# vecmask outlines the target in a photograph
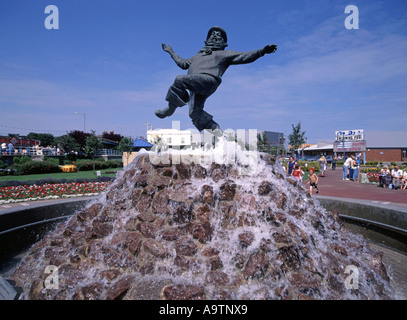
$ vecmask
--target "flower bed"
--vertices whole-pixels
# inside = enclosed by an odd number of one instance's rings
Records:
[[[26,185],[2,187],[0,189],[0,204],[37,200],[51,199],[55,199],[63,197],[73,197],[97,195],[104,191],[110,186],[111,182],[87,182],[79,183],[74,182],[70,183],[45,184],[41,185]]]
[[[366,184],[379,184],[380,178],[380,173],[371,171],[372,172],[365,173],[361,173],[361,178],[360,182]]]

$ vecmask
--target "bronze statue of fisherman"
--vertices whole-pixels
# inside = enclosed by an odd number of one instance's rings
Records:
[[[210,29],[204,46],[194,57],[185,60],[175,53],[170,45],[162,44],[163,50],[169,53],[174,61],[181,69],[188,70],[187,75],[180,75],[175,78],[174,82],[169,89],[165,100],[168,102],[168,106],[160,110],[154,112],[157,117],[164,118],[172,115],[177,108],[189,104],[189,115],[196,128],[200,131],[206,129],[213,130],[220,129],[219,125],[213,120],[213,116],[203,110],[206,99],[216,91],[222,80],[221,78],[230,65],[245,64],[253,62],[266,54],[273,53],[277,50],[277,44],[267,45],[264,48],[247,52],[240,52],[224,49],[228,46],[226,31],[220,27],[216,26]]]

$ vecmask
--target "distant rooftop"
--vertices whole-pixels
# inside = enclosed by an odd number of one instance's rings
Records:
[[[407,132],[397,131],[392,132],[380,131],[366,131],[365,136],[367,148],[407,148]]]

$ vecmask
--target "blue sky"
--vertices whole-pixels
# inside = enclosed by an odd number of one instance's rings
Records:
[[[101,133],[106,130],[134,137],[146,134],[146,122],[154,128],[171,128],[173,119],[181,122],[181,129],[193,128],[186,107],[178,109],[172,117],[162,120],[155,117],[153,110],[166,106],[165,95],[177,74],[185,74],[161,48],[161,43],[171,44],[174,50],[185,59],[193,56],[203,45],[208,29],[215,25],[222,26],[228,33],[228,49],[239,51],[250,51],[275,42],[278,46],[277,52],[263,57],[251,64],[232,66],[225,73],[221,86],[206,102],[206,109],[223,128],[268,130],[291,134],[291,124],[301,123],[309,142],[315,142],[319,139],[334,139],[335,130],[363,129],[367,131],[406,131],[407,79],[407,1],[343,0],[228,1],[220,0],[193,1],[83,0],[6,0],[0,2],[0,134],[14,133],[45,132],[58,136],[72,130],[83,130],[83,113],[86,113],[86,129]],[[59,10],[59,30],[47,30],[43,22],[48,15],[43,11],[47,5],[56,5]],[[357,6],[359,11],[359,29],[347,30],[344,24],[346,18],[345,7],[352,4]]]

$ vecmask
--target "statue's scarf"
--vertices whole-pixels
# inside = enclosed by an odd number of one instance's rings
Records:
[[[226,44],[218,45],[220,44],[212,44],[205,41],[205,45],[206,44],[198,53],[203,53],[203,55],[211,55],[212,53],[212,51],[224,50],[228,45]]]

